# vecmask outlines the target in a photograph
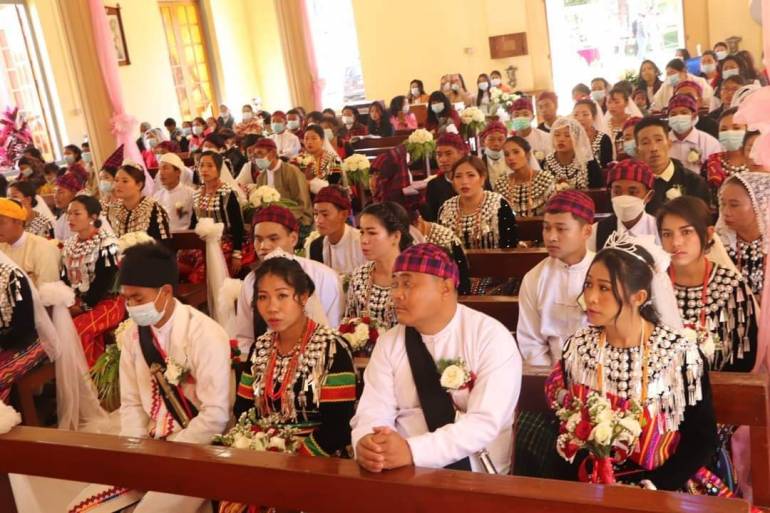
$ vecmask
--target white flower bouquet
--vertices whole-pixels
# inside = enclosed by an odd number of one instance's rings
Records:
[[[277,413],[264,418],[258,418],[255,407],[242,414],[234,427],[224,435],[216,435],[213,440],[213,444],[240,449],[246,449],[254,451],[266,451],[292,453],[298,449],[300,443],[297,430],[282,423],[282,418]]]
[[[348,319],[339,326],[338,330],[350,345],[352,352],[356,355],[369,355],[371,352],[381,333],[380,329],[375,321],[369,317],[363,317]]]
[[[155,242],[153,241],[155,240],[144,231],[128,232],[120,237],[117,242],[119,253],[122,255],[128,248],[138,244],[149,243]]]
[[[301,153],[296,156],[292,158],[290,162],[298,166],[303,172],[305,169],[315,165],[315,159],[309,154],[305,153]]]
[[[342,169],[348,175],[349,182],[361,184],[368,187],[370,163],[368,158],[365,155],[354,153],[342,161]]]
[[[242,205],[244,219],[251,219],[255,211],[268,205],[274,204],[288,208],[296,207],[297,203],[293,200],[281,198],[280,193],[274,188],[270,186],[264,185],[252,189],[248,196],[248,202]]]
[[[440,375],[440,383],[443,388],[449,391],[453,391],[465,389],[472,389],[474,383],[476,378],[475,374],[471,372],[463,358],[456,359],[442,359],[437,362],[437,368]]]
[[[428,158],[432,155],[436,147],[436,143],[431,132],[424,129],[418,129],[413,131],[405,142],[405,144],[410,156],[413,161]]]
[[[486,124],[486,116],[479,108],[475,106],[464,108],[460,114],[462,124],[461,128],[464,136],[468,137],[477,135],[483,129]]]

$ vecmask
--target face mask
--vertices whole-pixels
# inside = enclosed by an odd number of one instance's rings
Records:
[[[157,324],[163,316],[163,311],[158,311],[155,306],[155,302],[161,293],[158,290],[158,294],[154,300],[144,304],[133,306],[126,306],[126,309],[129,316],[138,326],[149,326]]]
[[[281,133],[285,130],[285,126],[284,123],[277,122],[273,122],[271,125],[273,132],[277,133]]]
[[[701,70],[704,74],[708,74],[713,73],[716,69],[716,65],[714,64],[701,64]]]
[[[719,61],[723,60],[728,56],[728,52],[726,51],[716,51],[715,54],[717,58]]]
[[[101,193],[109,193],[112,191],[113,187],[113,182],[105,180],[100,180],[99,183],[99,189]]]
[[[727,130],[719,132],[719,141],[725,149],[727,151],[736,151],[741,149],[746,131],[744,130]]]
[[[253,161],[257,167],[259,169],[263,171],[267,169],[270,163],[269,159],[263,158],[255,158]]]
[[[300,124],[298,120],[288,120],[287,125],[287,126],[290,130],[294,130],[298,129]]]
[[[33,174],[33,170],[31,168],[28,167],[20,169],[22,176],[27,177],[31,176]]]
[[[190,127],[184,127],[182,130],[184,136],[190,136],[192,133],[192,128]]]
[[[673,87],[677,85],[680,81],[680,77],[678,73],[668,76],[667,79],[668,83]]]
[[[493,160],[498,160],[503,156],[503,152],[500,150],[493,150],[489,148],[485,148],[484,151],[485,155],[489,158]]]
[[[726,79],[730,77],[739,75],[739,70],[735,68],[732,69],[724,70],[723,69],[722,75],[722,79]]]
[[[82,153],[82,158],[85,162],[90,163],[92,160],[92,156],[90,152],[86,152]]]
[[[680,134],[684,133],[690,130],[693,125],[693,121],[691,115],[677,115],[675,116],[669,117],[668,122],[669,126],[675,133]]]
[[[197,126],[193,126],[192,131],[196,136],[198,136],[202,134],[204,130],[202,126],[196,125]]]
[[[405,102],[402,108],[402,110],[405,114],[406,113],[410,112],[410,105],[406,103]]]
[[[224,119],[228,119],[230,117],[230,113],[227,111],[223,111],[221,114],[222,118]]]
[[[454,84],[451,84],[451,89],[456,92],[460,90],[460,84],[456,83],[452,83]]]
[[[242,117],[243,121],[250,121],[253,117],[253,113],[249,112],[243,112]]]
[[[451,84],[447,82],[442,85],[442,90],[446,92],[450,91],[451,89]]]
[[[324,131],[325,136],[326,140],[330,140],[333,139],[334,135],[332,129],[328,128],[325,128]]]
[[[487,82],[482,82],[478,84],[479,89],[482,91],[487,91],[489,87],[489,83]]]
[[[624,141],[623,145],[624,147],[624,153],[629,156],[631,157],[635,157],[636,155],[636,144],[635,140],[630,140],[628,141]]]
[[[420,95],[420,91],[418,87],[412,87],[411,90],[411,94],[416,97]]]
[[[511,126],[514,131],[522,131],[530,128],[531,124],[531,120],[527,117],[516,117],[511,121]]]
[[[437,114],[441,113],[444,109],[444,104],[442,103],[432,103],[431,106],[432,111],[436,114]]]
[[[75,159],[74,155],[69,154],[64,156],[65,162],[69,165],[70,165],[74,164],[75,160]]]
[[[603,90],[598,90],[596,91],[592,91],[590,96],[594,101],[599,102],[603,101],[607,93]]]
[[[354,121],[355,120],[353,116],[343,116],[341,117],[343,124],[350,126],[353,125]]]
[[[615,214],[622,222],[629,222],[634,220],[640,216],[644,210],[645,205],[643,199],[634,196],[624,195],[612,197],[612,207]]]
[[[154,139],[150,139],[149,138],[148,143],[151,148],[155,148],[158,144],[158,141]]]
[[[501,79],[499,78],[492,78],[491,81],[491,85],[494,87],[499,87],[501,84]]]

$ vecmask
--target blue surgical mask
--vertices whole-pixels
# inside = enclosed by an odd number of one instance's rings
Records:
[[[728,52],[723,50],[721,51],[715,51],[715,54],[718,60],[721,61],[725,59],[728,55]]]
[[[192,133],[192,128],[190,127],[183,127],[182,131],[184,136],[190,136]]]
[[[158,145],[158,141],[155,139],[148,139],[148,143],[151,148],[153,148],[157,146]]]
[[[278,133],[282,133],[285,129],[285,124],[280,122],[274,122],[270,124],[273,131],[273,132]]]
[[[668,83],[673,87],[675,87],[680,81],[680,77],[678,73],[668,76],[667,79]]]
[[[716,69],[716,65],[714,64],[701,64],[701,70],[704,74],[708,74],[712,73],[717,70]]]
[[[693,124],[693,118],[689,115],[684,114],[680,115],[672,116],[668,118],[668,123],[671,129],[677,134],[682,134],[688,132],[692,128]]]
[[[623,145],[624,149],[624,153],[630,157],[635,157],[636,155],[636,144],[635,140],[627,140],[629,141],[624,141]]]
[[[263,158],[255,158],[254,161],[255,164],[259,170],[263,171],[267,169],[270,163],[269,159]]]
[[[737,151],[741,149],[743,145],[743,142],[746,132],[745,130],[725,130],[719,132],[719,141],[725,149],[727,151]]]
[[[65,162],[69,165],[71,165],[75,163],[75,159],[74,155],[68,154],[64,156],[64,158]]]
[[[522,131],[527,129],[531,127],[531,120],[527,117],[514,117],[511,123],[512,129],[515,131]]]
[[[503,151],[499,150],[494,150],[489,148],[485,148],[484,151],[485,155],[489,158],[493,160],[498,160],[503,157]]]
[[[431,106],[432,111],[436,114],[441,114],[439,113],[443,112],[445,107],[443,103],[432,103]]]
[[[478,85],[479,89],[482,91],[487,91],[489,87],[489,83],[485,81],[486,82],[480,82]]]
[[[735,68],[731,69],[725,70],[722,71],[722,78],[725,79],[735,76],[739,75],[739,69]]]
[[[90,163],[92,160],[92,156],[91,152],[83,152],[81,156],[83,160],[87,163]]]
[[[288,120],[287,124],[287,128],[291,130],[295,130],[299,128],[300,124],[301,123],[297,120]]]
[[[163,316],[163,310],[159,311],[155,306],[155,302],[160,294],[160,289],[154,300],[144,304],[133,306],[126,306],[126,309],[129,316],[138,326],[151,326],[157,324]]]
[[[113,182],[106,180],[100,180],[99,183],[99,191],[102,193],[109,193],[112,191],[113,187]]]
[[[606,92],[603,90],[598,90],[594,91],[591,91],[591,98],[596,102],[602,102],[606,96]]]

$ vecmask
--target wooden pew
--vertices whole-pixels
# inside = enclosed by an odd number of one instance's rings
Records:
[[[518,297],[514,296],[504,296],[488,295],[486,296],[461,296],[458,301],[464,305],[486,314],[501,322],[504,326],[512,332],[516,331],[519,310]]]
[[[166,240],[169,248],[175,251],[186,250],[202,250],[205,264],[205,242],[192,230],[182,230],[184,231],[173,232],[171,238]],[[199,284],[185,283],[179,284],[175,295],[184,303],[199,309],[207,303],[207,286],[205,282]]]
[[[594,189],[588,189],[582,191],[592,198],[595,204],[595,213],[613,213],[609,191],[607,188],[596,188]]]
[[[428,106],[425,104],[415,104],[410,106],[410,112],[414,114],[419,128],[424,128],[427,121],[428,111],[427,113]]]
[[[516,224],[519,240],[524,241],[529,241],[542,242],[543,238],[542,234],[544,217],[542,216],[522,216],[516,218]],[[595,221],[598,222],[609,217],[612,214],[606,213],[595,214]]]
[[[402,143],[409,136],[402,134],[388,137],[376,138],[365,138],[359,139],[352,143],[351,145],[354,152],[365,155],[371,160],[377,156]]]
[[[548,252],[543,248],[513,248],[506,249],[466,250],[469,266],[470,276],[475,277],[508,278],[523,278],[527,272],[548,256]]]
[[[245,450],[37,428],[19,427],[0,437],[0,508],[5,513],[16,513],[7,473],[14,473],[105,484],[215,499],[225,499],[317,513],[392,513],[439,513],[497,512],[524,513],[560,512],[565,513],[671,513],[683,511],[705,513],[747,513],[749,504],[744,501],[647,490],[621,486],[604,486],[521,477],[408,467],[376,474],[365,472],[353,461],[334,458],[316,458],[269,452],[251,452]]]

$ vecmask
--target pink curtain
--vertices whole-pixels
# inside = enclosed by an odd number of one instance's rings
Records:
[[[111,33],[109,27],[103,0],[89,0],[89,4],[95,47],[100,64],[102,75],[114,113],[110,119],[111,131],[116,139],[116,147],[122,144],[124,145],[124,158],[138,163],[142,163],[142,158],[134,139],[134,128],[137,124],[134,118],[125,112],[123,101],[122,89],[119,74],[117,57]]]
[[[324,86],[324,82],[319,76],[316,60],[316,55],[313,42],[306,2],[305,0],[299,0],[300,14],[300,20],[305,46],[308,69],[311,76],[311,83],[314,106],[314,110],[321,110],[322,106],[322,94]]]

